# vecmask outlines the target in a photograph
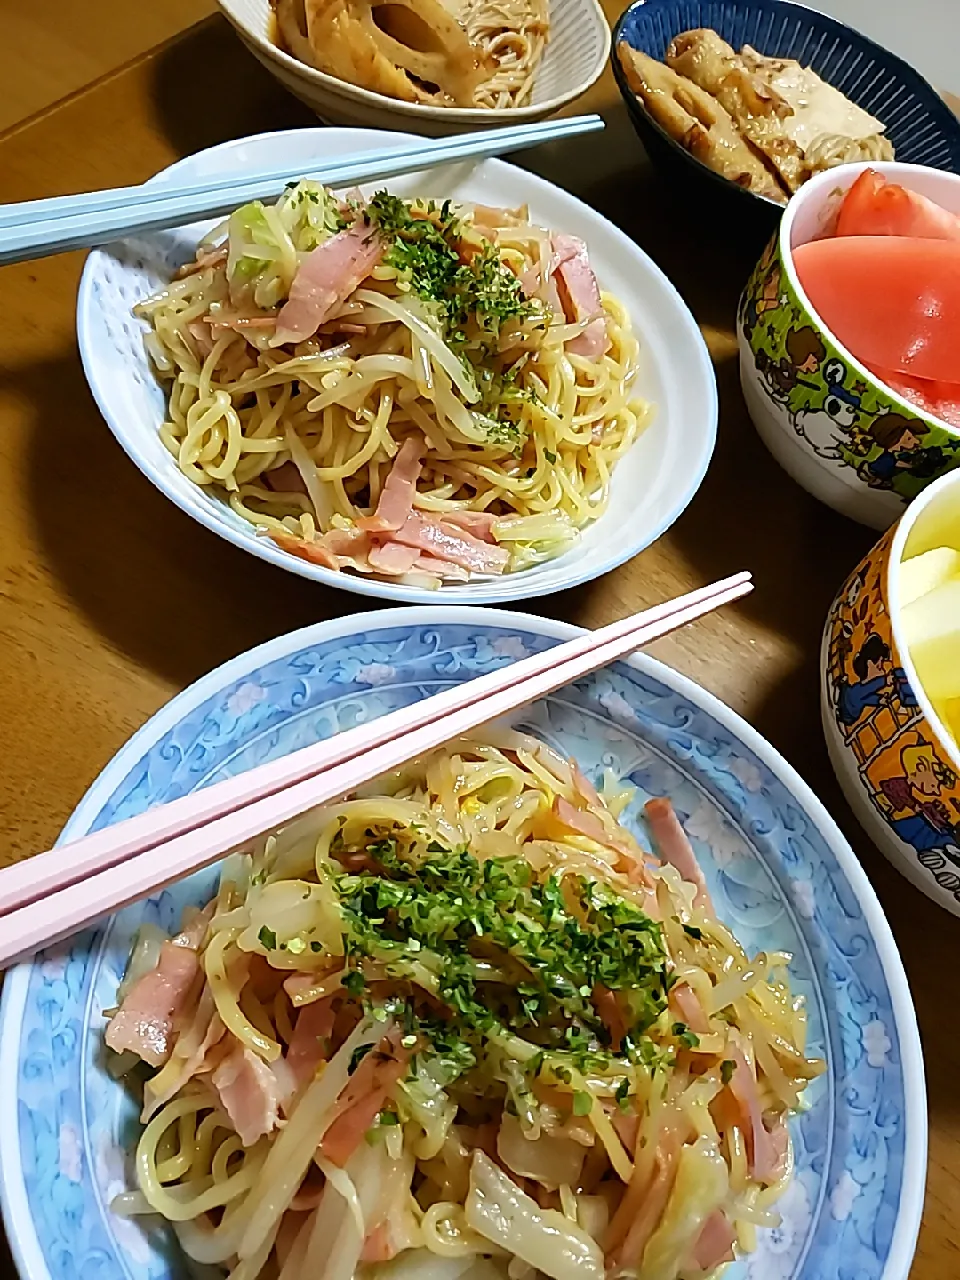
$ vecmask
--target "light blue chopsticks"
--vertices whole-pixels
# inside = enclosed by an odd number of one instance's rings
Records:
[[[477,132],[365,152],[311,166],[302,160],[293,165],[254,174],[236,174],[187,185],[148,184],[0,206],[0,265],[95,245],[134,234],[178,226],[203,219],[219,217],[252,200],[276,198],[285,182],[307,178],[335,187],[390,178],[462,160],[480,159],[604,128],[601,117],[592,115]]]

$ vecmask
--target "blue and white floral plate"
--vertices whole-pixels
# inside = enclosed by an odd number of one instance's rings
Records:
[[[893,939],[868,882],[837,828],[809,789],[765,741],[711,695],[651,659],[640,656],[563,690],[518,716],[516,721],[578,759],[589,774],[610,766],[638,789],[626,820],[634,824],[644,797],[670,795],[696,846],[721,915],[749,948],[793,952],[793,980],[808,1001],[811,1048],[827,1057],[829,1072],[808,1091],[813,1106],[792,1124],[798,1173],[781,1203],[783,1225],[762,1233],[757,1254],[728,1273],[737,1280],[906,1280],[921,1214],[926,1158],[926,1117],[921,1049],[909,991]],[[0,1180],[7,1231],[24,1280],[178,1280],[187,1273],[168,1237],[111,1215],[112,1196],[132,1183],[128,1150],[137,1132],[134,1109],[101,1060],[102,1010],[112,1005],[133,932],[145,916],[171,928],[185,903],[206,897],[213,875],[207,873],[119,916],[8,976],[0,1026]],[[492,609],[408,608],[350,617],[282,637],[226,664],[171,702],[132,739],[91,788],[63,834],[74,837],[353,725],[567,638],[573,627]]]

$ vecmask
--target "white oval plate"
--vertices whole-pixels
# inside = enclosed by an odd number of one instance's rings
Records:
[[[681,514],[700,485],[714,448],[717,418],[716,383],[706,346],[689,310],[663,273],[637,245],[595,211],[545,180],[500,160],[453,165],[389,182],[395,193],[514,207],[528,203],[534,222],[584,238],[602,287],[618,295],[628,308],[642,347],[635,393],[656,405],[653,422],[615,470],[609,508],[565,554],[549,562],[501,578],[444,586],[438,592],[395,584],[308,564],[259,536],[221,500],[187,480],[160,441],[158,430],[165,413],[165,393],[152,372],[142,343],[146,324],[132,316],[132,306],[165,283],[174,269],[190,258],[208,223],[123,241],[91,252],[84,270],[78,300],[78,340],[87,381],[112,432],[139,469],[184,512],[237,546],[299,575],[364,595],[415,602],[497,603],[538,597],[596,578],[630,559],[659,537]],[[305,168],[322,156],[338,156],[417,140],[412,135],[332,128],[279,132],[226,143],[172,165],[155,181],[188,180],[302,160]]]

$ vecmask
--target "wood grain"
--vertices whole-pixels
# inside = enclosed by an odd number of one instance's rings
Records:
[[[124,456],[89,399],[75,347],[74,306],[81,256],[71,255],[6,269],[0,277],[0,665],[0,859],[17,858],[49,845],[91,781],[132,732],[171,695],[231,655],[294,627],[367,607],[358,597],[318,587],[254,560],[198,527],[157,493]],[[753,569],[758,587],[751,598],[656,646],[656,654],[715,693],[754,724],[811,783],[851,840],[887,912],[910,976],[926,1051],[931,1125],[927,1205],[913,1275],[916,1280],[954,1280],[960,1272],[960,1109],[955,1082],[960,1075],[960,1045],[944,1002],[954,923],[901,880],[863,838],[842,800],[825,756],[818,711],[818,650],[822,622],[835,589],[871,543],[870,535],[814,502],[781,472],[760,443],[747,417],[739,389],[733,324],[737,295],[763,243],[764,231],[688,204],[649,172],[608,74],[579,109],[601,109],[609,123],[605,136],[551,145],[524,161],[612,217],[669,273],[701,324],[715,363],[722,407],[716,456],[699,493],[673,529],[634,561],[599,582],[531,604],[536,611],[593,626],[741,568]],[[217,17],[0,140],[0,201],[139,180],[180,156],[235,135],[313,123],[241,48]],[[11,1264],[0,1256],[0,1276],[12,1280]]]
[[[115,0],[46,0],[36,3],[26,0],[0,0],[0,29],[4,34],[0,47],[0,133],[123,66],[132,59],[145,54],[214,11],[215,0],[165,0],[161,3],[119,3]]]

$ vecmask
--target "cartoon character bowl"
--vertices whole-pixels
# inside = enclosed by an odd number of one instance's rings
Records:
[[[960,472],[953,472],[931,485],[865,558],[842,587],[826,619],[821,660],[821,710],[827,746],[834,770],[858,821],[883,854],[917,887],[952,913],[960,916],[960,751],[922,687],[906,645],[901,618],[900,568],[903,561],[942,543],[944,525],[960,533]]]
[[[807,183],[790,201],[778,231],[758,263],[741,298],[738,317],[741,381],[749,413],[762,439],[782,467],[810,493],[838,511],[872,528],[885,529],[895,521],[908,503],[933,480],[960,463],[960,432],[922,411],[879,382],[830,332],[810,305],[796,277],[792,255],[794,248],[819,237],[829,228],[846,191],[866,165],[855,164],[824,172]],[[869,166],[955,212],[960,212],[960,176],[924,167],[886,161]]]

